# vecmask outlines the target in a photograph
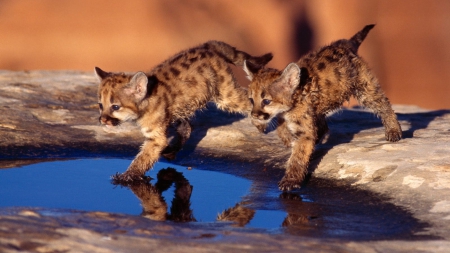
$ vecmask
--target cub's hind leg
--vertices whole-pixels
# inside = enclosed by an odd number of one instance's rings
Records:
[[[169,160],[171,160],[175,159],[176,155],[182,148],[185,143],[190,136],[191,132],[192,132],[192,128],[188,120],[183,119],[179,119],[175,124],[176,130],[176,135],[173,143],[172,143],[163,150],[161,154],[164,157]]]
[[[382,122],[385,128],[385,134],[386,140],[393,142],[399,141],[402,136],[402,132],[401,127],[394,112],[388,99],[385,95],[380,86],[376,77],[372,73],[366,63],[360,60],[359,64],[360,68],[360,71],[357,79],[355,96],[362,105],[369,108],[374,111],[377,115],[381,117]]]

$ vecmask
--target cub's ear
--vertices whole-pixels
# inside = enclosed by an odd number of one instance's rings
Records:
[[[107,77],[107,75],[108,77],[110,73],[104,71],[98,67],[95,67],[95,73],[97,77],[99,80],[100,81],[101,81]]]
[[[300,82],[300,77],[301,71],[299,67],[296,63],[290,63],[283,71],[283,72],[279,79],[272,84],[270,88],[270,92],[274,94],[278,94],[285,98],[290,98]]]
[[[147,93],[148,78],[145,73],[141,72],[137,72],[132,78],[129,83],[129,84],[124,87],[123,90],[128,96],[130,96],[134,97],[135,101],[140,101],[144,99],[146,97]]]
[[[243,70],[246,72],[247,76],[246,76],[251,82],[254,77],[254,73],[255,74],[262,68],[261,66],[248,61],[244,60],[243,66]]]

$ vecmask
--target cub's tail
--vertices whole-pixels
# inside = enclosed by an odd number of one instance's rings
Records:
[[[205,49],[213,50],[224,58],[228,62],[235,65],[243,66],[244,61],[248,61],[259,66],[263,66],[267,64],[273,57],[272,53],[268,53],[261,56],[256,57],[249,54],[243,51],[238,50],[234,47],[230,46],[230,45],[223,42],[217,41],[209,41],[204,44]]]
[[[376,25],[372,24],[369,24],[371,25],[366,25],[363,29],[350,38],[350,41],[352,44],[354,52],[355,53],[357,52],[359,47],[363,41],[366,37],[370,30]]]

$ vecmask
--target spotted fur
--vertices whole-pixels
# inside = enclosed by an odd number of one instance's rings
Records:
[[[263,133],[268,124],[277,118],[278,122],[277,133],[284,143],[292,148],[291,156],[287,162],[285,175],[279,183],[279,188],[284,191],[288,191],[294,188],[299,188],[307,172],[310,157],[317,141],[329,130],[325,118],[326,113],[337,109],[353,95],[363,105],[371,109],[380,117],[385,129],[386,140],[395,142],[401,139],[402,132],[396,116],[387,98],[381,89],[377,79],[372,73],[367,65],[357,53],[359,46],[374,25],[368,25],[350,39],[342,39],[300,58],[298,62],[289,64],[283,71],[256,66],[250,62],[244,64],[244,69],[251,80],[249,91],[249,97],[254,106],[251,113],[252,123]]]
[[[100,81],[98,95],[100,114],[99,122],[107,127],[116,126],[125,121],[135,121],[140,127],[145,139],[140,151],[125,173],[114,175],[114,180],[130,181],[142,179],[144,175],[160,157],[161,153],[172,160],[191,134],[191,127],[189,120],[197,110],[205,107],[208,102],[214,102],[218,108],[229,112],[246,113],[250,111],[251,105],[248,101],[247,90],[238,85],[229,64],[242,65],[245,60],[256,65],[264,65],[272,59],[272,54],[266,54],[260,57],[254,57],[225,43],[217,41],[210,41],[201,45],[179,53],[157,66],[148,73],[139,72],[135,74],[115,73],[106,72],[96,67],[95,72]],[[168,146],[167,133],[168,126],[172,124],[177,128],[177,140],[174,145]]]

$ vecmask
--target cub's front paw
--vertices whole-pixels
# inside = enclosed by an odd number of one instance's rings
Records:
[[[395,142],[399,141],[402,137],[402,131],[400,130],[394,129],[390,129],[392,130],[387,131],[385,135],[386,135],[386,140],[391,142]]]
[[[151,179],[152,178],[141,174],[136,174],[128,172],[123,172],[125,173],[117,173],[111,176],[112,183],[116,185],[130,185],[136,183],[142,183],[142,182],[146,183],[150,181]]]
[[[278,184],[280,190],[283,191],[290,191],[296,188],[300,188],[301,186],[301,180],[293,178],[287,178],[285,175],[280,182]]]

